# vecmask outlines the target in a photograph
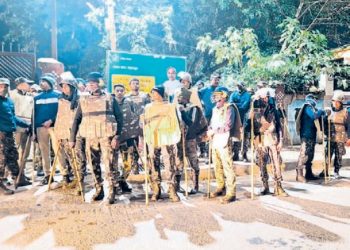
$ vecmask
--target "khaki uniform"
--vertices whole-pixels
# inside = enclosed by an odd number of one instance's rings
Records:
[[[17,89],[10,91],[10,96],[14,103],[15,107],[15,115],[23,120],[30,125],[33,112],[34,103],[33,96],[25,94],[21,94]],[[23,158],[23,165],[26,162],[30,152],[31,143],[27,144],[30,139],[28,132],[24,128],[18,127],[15,133],[15,140],[18,150],[18,164],[20,165]]]
[[[214,106],[209,130],[210,129],[214,131],[214,135],[212,141],[212,153],[213,161],[215,169],[215,174],[217,186],[217,189],[224,189],[226,185],[226,195],[232,197],[236,195],[236,178],[232,158],[232,147],[230,137],[230,131],[233,128],[235,119],[235,111],[233,107],[229,104],[225,103],[223,107],[219,108]]]

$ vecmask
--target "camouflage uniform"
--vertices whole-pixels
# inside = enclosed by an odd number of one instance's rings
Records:
[[[170,198],[174,201],[180,201],[175,191],[175,181],[176,165],[175,160],[177,153],[176,143],[180,141],[181,136],[175,105],[164,102],[155,102],[147,105],[145,108],[145,118],[144,122],[145,130],[145,138],[150,155],[150,162],[152,163],[150,168],[151,180],[151,184],[153,192],[152,200],[158,200],[160,193],[160,168],[158,163],[159,157],[159,152],[161,153],[165,169],[165,174]]]
[[[334,173],[337,178],[339,174],[339,170],[342,166],[342,158],[346,153],[345,144],[350,137],[350,116],[348,110],[343,108],[337,111],[334,108],[330,115],[325,117],[324,120],[326,136],[328,137],[328,133],[329,125],[330,123],[330,142],[328,138],[326,145],[325,154],[326,155],[327,171],[329,168],[329,160],[328,156],[332,157],[334,153]],[[327,151],[330,147],[330,152]]]
[[[195,193],[198,191],[199,165],[198,157],[197,152],[197,137],[207,131],[207,123],[202,111],[198,106],[194,106],[190,103],[183,106],[179,104],[179,107],[183,107],[180,112],[182,116],[180,116],[183,123],[183,126],[185,138],[185,151],[186,157],[191,168],[191,172],[190,176],[192,181],[190,194]],[[176,188],[178,192],[180,188],[180,180],[184,165],[183,158],[183,137],[177,146],[178,152],[178,162],[176,180],[177,187]],[[181,93],[183,95],[185,94]]]
[[[267,169],[267,163],[270,161],[272,165],[275,184],[275,195],[287,195],[283,189],[281,184],[282,178],[281,168],[280,153],[277,148],[278,144],[282,142],[282,126],[280,122],[281,120],[278,112],[275,105],[271,104],[271,98],[270,96],[268,103],[265,103],[261,100],[256,100],[254,107],[254,133],[255,137],[254,140],[254,144],[256,159],[256,163],[259,167],[261,172],[261,176],[264,187],[262,194],[268,194],[269,192],[268,179],[269,177]]]
[[[136,113],[138,117],[142,114],[144,113],[144,109],[147,104],[150,103],[150,99],[149,95],[141,92],[137,95],[130,94],[125,97],[128,99],[134,104],[135,112]]]
[[[13,177],[17,177],[19,173],[18,158],[18,153],[15,145],[14,134],[16,130],[17,125],[24,127],[28,127],[28,124],[15,116],[15,111],[14,104],[10,98],[0,95],[0,116],[1,120],[0,127],[0,192],[7,195],[13,194],[14,192],[6,187],[3,180],[6,168],[10,171]],[[9,80],[5,78],[0,78],[0,84],[9,86],[10,84]]]
[[[147,94],[139,91],[138,95],[137,95],[130,93],[125,97],[133,103],[134,111],[137,117],[137,122],[139,125],[139,121],[140,115],[144,114],[144,109],[147,104],[151,102],[150,100],[150,96]],[[139,164],[138,166],[139,156],[138,151],[134,150],[133,151],[133,161],[132,170],[134,174],[138,174],[139,172]],[[141,128],[139,126],[139,135],[136,142],[135,143],[135,147],[143,147],[143,132]]]
[[[139,119],[137,115],[135,105],[128,99],[124,98],[121,100],[116,99],[120,107],[121,111],[123,115],[123,126],[121,134],[119,139],[120,141],[120,152],[122,157],[123,163],[123,167],[122,180],[120,184],[123,191],[131,191],[127,186],[126,181],[131,171],[133,165],[137,165],[137,159],[135,160],[134,156],[135,156],[134,152],[137,139],[138,138],[140,129],[139,124]]]
[[[0,130],[0,178],[3,178],[5,173],[5,168],[7,167],[10,172],[11,172],[12,176],[17,176],[19,172],[18,159],[18,152],[16,147],[15,144],[14,136],[12,132],[1,132]]]
[[[311,168],[313,159],[314,159],[315,149],[316,142],[313,139],[301,138],[301,145],[300,152],[297,165],[297,170],[301,170],[304,169],[304,165],[306,169],[307,169]]]
[[[118,105],[114,98],[111,95],[100,92],[97,95],[81,96],[73,124],[72,128],[71,139],[74,143],[79,128],[79,132],[82,137],[86,138],[86,144],[89,153],[88,158],[91,158],[92,164],[95,168],[93,172],[95,183],[96,193],[93,199],[98,200],[103,199],[104,195],[102,184],[102,178],[97,174],[101,160],[104,164],[106,178],[109,185],[109,202],[110,204],[114,203],[119,177],[119,171],[116,163],[117,161],[117,155],[111,145],[113,138],[120,135],[122,126],[123,118]]]

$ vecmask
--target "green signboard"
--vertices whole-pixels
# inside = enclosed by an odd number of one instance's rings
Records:
[[[160,55],[142,54],[137,54],[125,52],[115,52],[107,51],[107,60],[108,88],[110,92],[114,84],[121,83],[125,86],[128,91],[128,82],[135,77],[140,80],[140,89],[143,91],[148,92],[156,85],[162,85],[167,80],[167,76],[166,72],[168,67],[174,67],[178,72],[182,71],[186,71],[186,57],[180,57]]]

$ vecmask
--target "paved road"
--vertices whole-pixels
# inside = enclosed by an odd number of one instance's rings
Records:
[[[153,249],[269,249],[277,247],[283,249],[350,249],[350,167],[340,170],[345,179],[333,180],[326,184],[319,182],[301,184],[294,181],[294,171],[284,173],[284,185],[291,197],[277,198],[272,196],[256,197],[253,201],[249,197],[250,187],[249,176],[238,177],[238,186],[237,201],[228,205],[221,205],[216,199],[210,200],[204,199],[201,193],[187,199],[182,195],[180,203],[172,203],[167,199],[145,206],[143,198],[143,185],[133,184],[134,194],[121,197],[116,205],[107,205],[105,201],[97,203],[90,202],[93,191],[91,186],[87,187],[86,203],[82,203],[80,199],[61,189],[47,192],[45,187],[20,188],[16,195],[8,197],[0,196],[0,249]],[[201,190],[205,192],[206,182],[201,182]],[[258,181],[255,192],[258,193],[260,185]],[[214,181],[210,188],[215,189]]]

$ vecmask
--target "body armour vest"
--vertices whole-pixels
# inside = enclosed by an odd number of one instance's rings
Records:
[[[58,104],[58,110],[56,119],[54,127],[54,131],[57,139],[59,140],[64,139],[69,139],[70,135],[71,129],[76,111],[77,110],[71,110],[71,102],[62,98],[60,98]]]
[[[96,138],[112,137],[112,136],[116,135],[117,127],[117,123],[113,111],[113,96],[106,94],[105,95],[95,96],[82,96],[80,99],[80,104],[82,112],[82,119],[79,130],[81,136],[89,139]]]
[[[332,112],[329,119],[330,119],[331,125],[331,141],[336,142],[343,142],[345,143],[347,139],[346,127],[346,122],[348,114],[347,110],[346,109],[342,109],[341,111],[336,112]]]
[[[266,108],[255,108],[254,111],[254,133],[256,137],[255,138],[255,144],[258,145],[268,146],[275,145],[278,143],[278,136],[276,126],[276,122],[275,112],[268,112],[267,116],[265,113]]]
[[[122,142],[125,141],[131,138],[137,138],[140,134],[139,124],[139,120],[137,115],[133,109],[132,111],[132,106],[133,106],[132,102],[129,100],[124,98],[120,104],[119,102],[119,105],[123,115],[123,128],[119,139],[121,143]]]
[[[181,132],[178,119],[176,112],[176,108],[175,104],[167,103],[152,103],[145,106],[144,129],[144,137],[147,144],[151,145],[156,148],[158,147],[177,144],[181,138]]]

